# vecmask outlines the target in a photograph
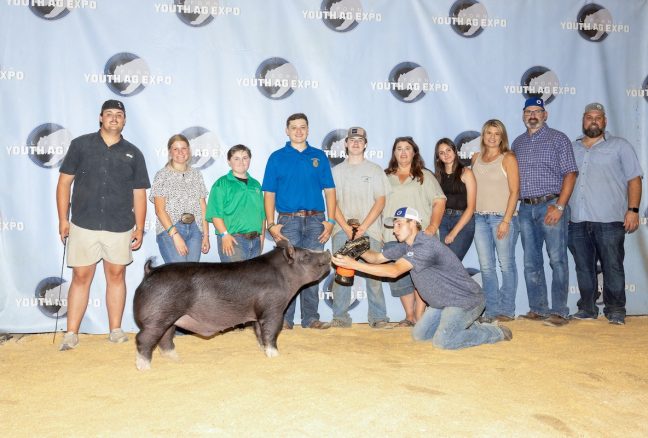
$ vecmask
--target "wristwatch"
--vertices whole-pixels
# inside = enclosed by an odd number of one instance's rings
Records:
[[[628,207],[628,211],[634,212],[635,213],[639,213],[639,208],[633,207]]]
[[[555,204],[556,209],[557,209],[562,212],[563,210],[564,212],[564,206],[563,206],[559,204]]]

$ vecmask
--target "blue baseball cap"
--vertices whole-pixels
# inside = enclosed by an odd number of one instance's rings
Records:
[[[525,103],[523,109],[525,109],[530,106],[538,106],[544,109],[544,103],[543,99],[539,98],[529,98],[525,100]]]

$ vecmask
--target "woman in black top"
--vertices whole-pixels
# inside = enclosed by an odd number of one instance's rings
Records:
[[[476,183],[474,175],[470,168],[465,167],[458,156],[455,144],[449,138],[442,138],[437,143],[435,149],[435,175],[447,199],[445,212],[439,228],[439,238],[462,260],[472,244],[475,227],[473,214],[475,210],[476,200]]]

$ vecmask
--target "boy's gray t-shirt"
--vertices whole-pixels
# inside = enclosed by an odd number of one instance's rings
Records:
[[[429,306],[434,308],[457,307],[469,310],[484,304],[484,296],[481,287],[470,276],[455,254],[435,236],[430,236],[419,231],[412,246],[404,242],[400,243],[394,242],[386,243],[382,253],[387,259],[394,260],[405,258],[413,267],[410,274],[415,287],[423,299]]]

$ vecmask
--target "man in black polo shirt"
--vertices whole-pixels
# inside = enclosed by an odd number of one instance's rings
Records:
[[[120,136],[126,121],[124,104],[116,100],[107,100],[102,106],[99,120],[101,128],[98,132],[81,136],[72,141],[60,170],[56,196],[59,221],[59,233],[63,243],[67,237],[68,266],[73,267],[73,275],[68,294],[67,331],[59,350],[70,350],[78,345],[78,330],[88,304],[90,287],[98,261],[103,260],[106,283],[106,302],[110,331],[109,340],[115,344],[129,340],[121,328],[121,322],[126,298],[125,267],[133,261],[131,251],[141,247],[146,211],[146,190],[150,185],[144,158],[140,150]],[[72,185],[72,217],[68,221]]]

